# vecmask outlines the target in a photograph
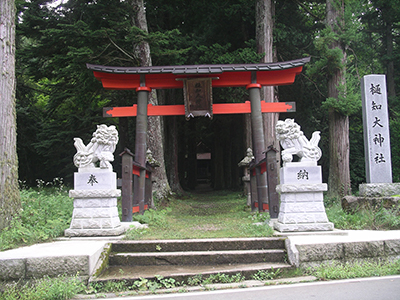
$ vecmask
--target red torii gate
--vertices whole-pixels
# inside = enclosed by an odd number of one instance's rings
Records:
[[[266,149],[264,141],[264,134],[262,120],[262,113],[273,112],[286,112],[295,110],[294,103],[267,102],[261,101],[260,90],[262,86],[275,86],[292,84],[306,63],[310,61],[309,57],[290,61],[274,63],[244,64],[196,65],[169,66],[129,67],[116,67],[87,64],[87,68],[93,71],[95,77],[102,82],[103,87],[107,89],[124,90],[136,90],[138,94],[138,104],[127,107],[104,108],[104,117],[120,117],[137,116],[136,127],[135,156],[136,165],[142,166],[138,182],[138,188],[133,200],[134,204],[139,206],[139,212],[144,213],[146,164],[145,157],[147,146],[146,142],[147,128],[147,116],[185,115],[185,105],[163,105],[155,106],[147,104],[149,92],[154,89],[184,88],[184,81],[195,79],[209,79],[213,87],[245,87],[249,90],[250,100],[243,103],[211,104],[213,114],[251,113],[251,124],[254,155],[256,165],[264,158],[263,153]],[[268,204],[265,174],[261,174],[261,168],[256,168],[256,173],[258,197],[258,207],[261,212],[264,206]],[[132,221],[132,209],[128,209],[128,214],[123,217],[123,221]]]

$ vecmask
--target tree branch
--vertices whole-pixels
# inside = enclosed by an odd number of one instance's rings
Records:
[[[134,57],[133,57],[127,52],[116,44],[107,33],[107,36],[112,44],[120,51],[125,55],[129,57],[130,59],[134,61],[135,60]]]
[[[324,20],[318,17],[318,16],[311,12],[312,11],[308,8],[302,3],[298,0],[296,0],[296,3],[300,6],[309,14],[317,20],[319,21],[323,21]]]
[[[312,83],[313,83],[317,91],[323,98],[327,98],[326,95],[323,94],[319,89],[315,82],[312,80],[302,72],[301,75],[303,76]]]

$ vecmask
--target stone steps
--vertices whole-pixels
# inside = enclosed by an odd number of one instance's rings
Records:
[[[109,258],[109,264],[112,265],[127,266],[125,265],[134,266],[165,265],[207,265],[230,264],[261,262],[268,260],[270,262],[282,262],[285,258],[285,251],[278,249],[270,249],[268,250],[239,250],[217,251],[200,251],[178,252],[169,252],[161,253],[157,252],[137,253],[123,253],[111,254]]]
[[[248,279],[259,271],[265,271],[289,269],[293,267],[286,263],[253,263],[251,264],[232,264],[207,266],[205,265],[190,266],[178,265],[138,266],[110,266],[98,277],[91,280],[91,282],[122,281],[133,282],[141,278],[149,279],[150,280],[155,279],[155,275],[159,275],[165,278],[173,278],[179,282],[185,281],[189,278],[200,274],[205,278],[211,275],[220,274],[233,275],[240,273]]]
[[[286,261],[285,238],[235,238],[187,240],[132,241],[116,241],[111,244],[111,251],[108,257],[108,267],[98,276],[90,281],[116,281],[120,280],[133,281],[140,278],[153,279],[158,275],[168,278],[172,278],[181,281],[199,274],[206,276],[218,273],[232,275],[239,273],[248,278],[252,275],[261,270],[267,271],[273,269],[292,268]]]
[[[272,238],[227,238],[205,239],[170,240],[155,240],[133,241],[116,241],[112,243],[112,253],[135,252],[168,252],[191,251],[216,251],[231,250],[280,249],[285,249],[285,238],[279,237],[274,237]]]

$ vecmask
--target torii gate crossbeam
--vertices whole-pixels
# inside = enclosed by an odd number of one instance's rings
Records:
[[[147,104],[147,116],[172,116],[185,115],[185,109],[184,105],[157,105]],[[246,101],[243,103],[235,103],[213,104],[213,114],[236,114],[251,113],[251,108],[250,101]],[[274,102],[270,103],[263,101],[261,103],[261,113],[282,112],[295,112],[295,102]],[[103,117],[132,117],[137,116],[137,104],[132,106],[124,107],[109,107],[103,108]]]

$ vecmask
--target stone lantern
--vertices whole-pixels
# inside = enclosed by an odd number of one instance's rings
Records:
[[[251,195],[250,176],[250,170],[249,168],[250,164],[254,159],[253,152],[251,148],[247,148],[246,155],[238,164],[239,167],[243,167],[244,177],[243,175],[242,180],[244,183],[244,189],[245,193],[247,196],[247,206],[251,206]]]

